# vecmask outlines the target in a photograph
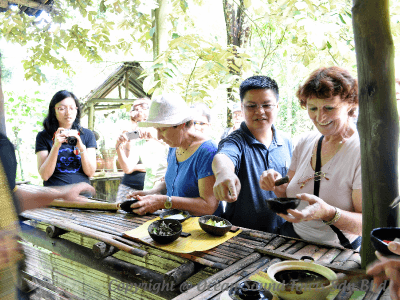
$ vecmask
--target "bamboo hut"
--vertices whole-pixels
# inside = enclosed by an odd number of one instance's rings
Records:
[[[95,111],[106,110],[119,109],[121,105],[131,103],[133,103],[137,98],[148,97],[150,96],[143,91],[143,78],[139,78],[143,71],[143,69],[138,62],[125,62],[112,73],[108,77],[102,84],[88,94],[83,100],[83,115],[88,114],[88,125],[89,129],[94,130],[94,125]],[[114,89],[118,88],[118,98],[106,98]],[[136,98],[129,99],[129,93],[132,93]]]

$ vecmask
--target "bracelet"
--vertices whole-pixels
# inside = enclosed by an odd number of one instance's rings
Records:
[[[335,214],[333,218],[329,221],[323,221],[324,224],[328,225],[328,226],[333,224],[337,222],[341,216],[341,210],[339,208],[335,207]]]

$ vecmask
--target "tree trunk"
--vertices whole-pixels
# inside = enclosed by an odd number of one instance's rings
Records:
[[[231,45],[241,47],[241,48],[245,47],[249,40],[250,32],[250,27],[245,13],[245,9],[244,5],[243,0],[239,0],[239,6],[234,0],[223,0],[223,6],[226,25],[227,39],[227,45]],[[241,70],[238,70],[234,59],[230,59],[228,62],[229,69],[229,73],[239,75]],[[228,87],[227,92],[228,100],[235,101],[235,99],[232,93],[232,89]],[[228,116],[227,121],[227,126],[232,127],[233,125],[230,118]],[[229,111],[227,108],[227,115],[229,116]]]
[[[171,4],[169,0],[158,0],[158,8],[152,11],[152,15],[154,19],[153,22],[153,28],[155,28],[152,39],[153,43],[153,60],[156,60],[157,57],[168,48],[169,32],[168,34],[169,26],[169,22],[168,15],[170,8]]]
[[[223,1],[225,20],[226,24],[227,38],[227,45],[234,45],[240,47],[245,47],[249,39],[250,31],[250,27],[247,19],[245,13],[245,8],[242,0],[240,0],[238,5],[232,0],[225,0]]]
[[[397,211],[390,211],[388,206],[398,194],[398,170],[399,118],[396,105],[394,61],[394,47],[390,29],[389,0],[353,0],[353,23],[356,51],[359,88],[360,111],[358,122],[358,127],[360,134],[362,165],[363,220],[362,263],[363,267],[376,259],[370,240],[370,233],[373,228],[398,225],[397,216]]]
[[[1,78],[2,74],[1,69],[1,64],[0,66],[0,132],[6,135],[6,131],[5,116],[4,100],[4,96],[2,90]],[[0,54],[0,59],[1,57],[1,52]]]

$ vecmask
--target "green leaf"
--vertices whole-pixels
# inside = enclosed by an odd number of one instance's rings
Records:
[[[341,14],[339,14],[339,17],[342,23],[345,24],[346,24],[346,23]]]
[[[180,5],[183,11],[186,12],[187,8],[188,8],[188,4],[187,1],[184,0],[180,0]]]
[[[150,37],[154,37],[153,36],[155,32],[156,28],[155,26],[151,28],[149,33]]]
[[[106,11],[107,10],[104,2],[105,2],[105,0],[101,0],[100,5],[100,7],[99,8],[101,13],[105,13]]]
[[[249,8],[251,5],[251,0],[244,0],[243,3],[243,4],[245,8]]]
[[[330,48],[331,50],[332,46],[329,42],[330,41],[327,41],[327,46],[329,50]]]

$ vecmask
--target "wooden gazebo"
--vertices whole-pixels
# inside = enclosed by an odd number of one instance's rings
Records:
[[[117,109],[124,104],[132,103],[139,98],[146,97],[151,97],[143,91],[143,82],[144,78],[139,78],[143,70],[143,69],[138,62],[125,62],[120,66],[98,87],[90,92],[83,100],[83,115],[88,114],[88,126],[92,131],[94,128],[94,121],[95,111]],[[105,98],[118,87],[118,98]],[[129,91],[136,97],[134,98],[129,99]]]

